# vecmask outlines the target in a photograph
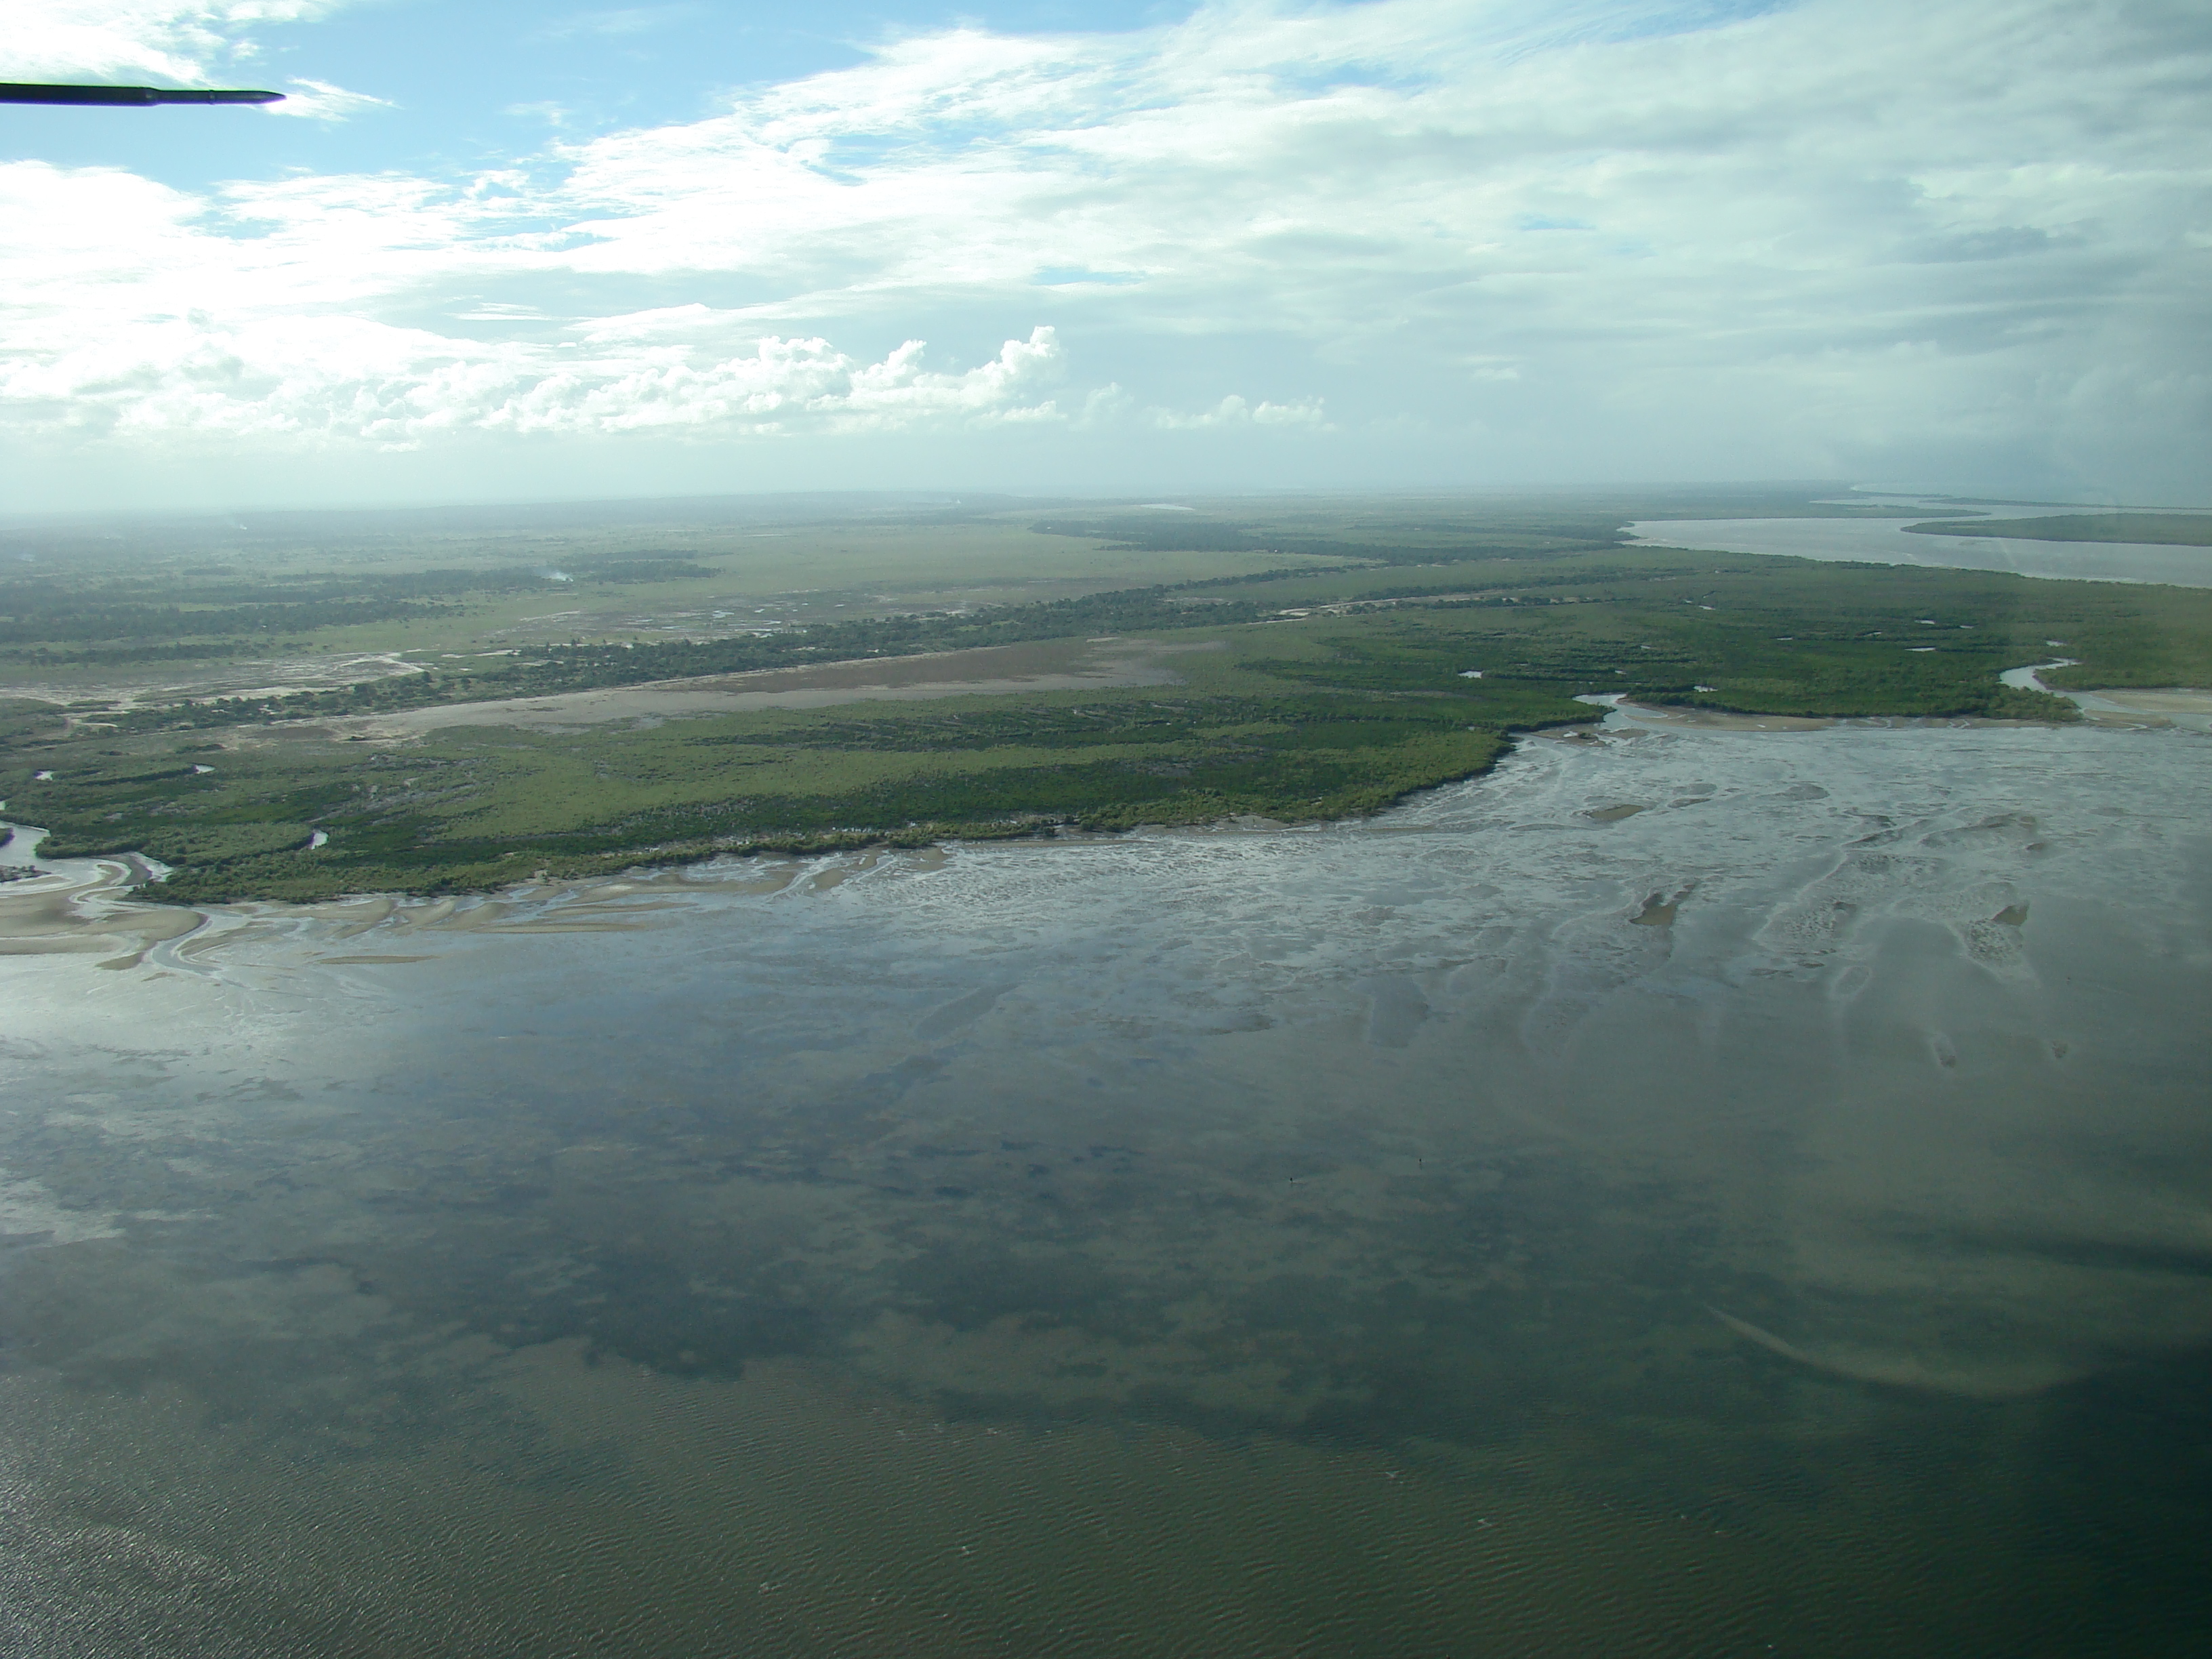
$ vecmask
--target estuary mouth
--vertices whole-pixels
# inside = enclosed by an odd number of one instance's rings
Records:
[[[216,702],[13,702],[0,862],[0,1406],[16,1593],[0,1600],[0,1648],[165,1653],[1453,1652],[1653,1654],[1796,1641],[1827,1651],[2027,1651],[2055,1631],[2190,1629],[2203,1599],[2201,1375],[2212,1323],[2201,1085],[2212,800],[2188,692],[2054,693],[2050,647],[2151,678],[2142,591],[1583,544],[1547,553],[1257,538],[1212,514],[1000,519],[958,533],[992,581],[1054,547],[1176,580],[1121,589],[1055,576],[1007,602],[902,611],[896,580],[822,582],[806,624],[612,640],[564,632],[633,591],[632,620],[682,615],[720,574],[661,558],[628,587],[561,550],[557,599],[470,570],[344,577],[406,592],[407,673]],[[64,592],[84,628],[183,626],[136,588]],[[2145,1586],[2139,1610],[2082,1612],[2080,1584]],[[813,532],[775,542],[787,562],[836,550]]]

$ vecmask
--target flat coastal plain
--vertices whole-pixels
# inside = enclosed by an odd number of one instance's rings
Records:
[[[21,529],[0,665],[9,680],[0,795],[62,855],[139,853],[168,868],[161,896],[184,901],[490,890],[537,870],[577,877],[746,850],[803,851],[1265,817],[1290,823],[1358,815],[1485,770],[1522,733],[1590,720],[1601,696],[1748,718],[2078,719],[2072,692],[2211,683],[2212,592],[1905,568],[1879,569],[1632,545],[1627,530],[1662,512],[1680,524],[1883,532],[1929,508],[1808,489],[1720,495],[1138,503],[921,500],[633,505],[587,522],[465,526],[416,517],[298,515],[259,529],[142,526],[136,543]],[[2064,653],[2033,685],[2004,678]]]

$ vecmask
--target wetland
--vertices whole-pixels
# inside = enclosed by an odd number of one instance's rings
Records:
[[[753,661],[846,623],[696,635],[665,661],[729,648],[711,674],[618,678],[647,641],[578,635],[546,676],[374,698],[379,683],[427,681],[432,648],[361,633],[395,672],[311,685],[255,669],[339,652],[175,659],[155,678],[46,662],[14,682],[0,894],[1,1647],[59,1654],[2191,1654],[2211,1612],[2212,1157],[2202,1091],[2212,975],[2212,751],[2203,722],[2210,594],[1627,545],[1627,524],[1827,518],[1833,490],[1736,500],[1219,504],[1197,514],[1030,504],[975,531],[967,576],[1011,583],[992,546],[1054,538],[1118,563],[1016,603],[862,573],[878,655]],[[434,651],[494,651],[506,599],[447,597]],[[689,543],[593,528],[602,551],[713,564],[713,524]],[[672,579],[669,605],[740,596],[728,574]],[[251,680],[271,710],[208,714]]]
[[[1632,546],[1626,531],[1653,503],[1540,501],[1240,503],[1179,514],[907,506],[902,522],[801,520],[776,532],[780,564],[749,550],[710,567],[711,535],[641,526],[635,543],[490,544],[471,567],[453,545],[390,531],[322,546],[93,557],[58,538],[21,532],[10,611],[18,635],[0,718],[0,796],[69,856],[139,851],[171,867],[161,896],[185,901],[487,890],[539,870],[571,877],[749,849],[789,851],[1266,817],[1289,823],[1354,815],[1483,771],[1522,733],[1587,720],[1590,695],[1765,716],[2076,717],[2057,690],[2212,683],[2212,592]],[[1796,512],[1739,522],[1883,530],[1888,508],[1838,507],[1803,493],[1657,502],[1678,511]],[[563,583],[569,638],[514,647],[509,586]],[[793,585],[817,563],[870,580],[830,607]],[[2041,688],[2006,684],[2005,672],[2047,658],[2057,639],[2070,660]],[[1052,596],[1005,601],[1007,583],[1036,560]],[[149,653],[217,651],[176,658],[159,684],[144,678]],[[395,611],[372,623],[353,615],[372,589]],[[594,606],[616,589],[629,608],[619,628]],[[979,584],[948,602],[946,568]]]

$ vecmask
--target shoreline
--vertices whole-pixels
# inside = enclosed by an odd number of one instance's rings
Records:
[[[2011,520],[2030,520],[2051,515],[2049,507],[2009,507],[1966,520],[1978,526],[1972,534],[1948,534],[1942,528],[1908,527],[1906,519],[1887,517],[1637,520],[1623,526],[1631,547],[1688,552],[1701,551],[1947,572],[2012,575],[2038,580],[2212,588],[2212,549],[2186,544],[2078,541],[2002,535],[1993,527]],[[1879,496],[1868,503],[1937,515],[1957,506],[1931,497]]]
[[[745,877],[751,891],[780,890],[799,880],[805,860],[859,855],[863,871],[886,855],[915,854],[930,868],[942,867],[951,848],[969,844],[1110,842],[1147,833],[1283,833],[1369,823],[1411,799],[1488,775],[1531,738],[1580,744],[1602,743],[1599,732],[1617,718],[1620,736],[1665,735],[1669,730],[1782,736],[1855,729],[2014,729],[2051,723],[1965,716],[1819,716],[1765,715],[1640,702],[1612,693],[1589,698],[1594,716],[1571,729],[1540,728],[1509,732],[1510,744],[1480,773],[1416,789],[1375,813],[1303,821],[1237,812],[1200,820],[1137,823],[1125,830],[1090,830],[1043,816],[985,834],[983,825],[827,832],[820,836],[687,848],[673,845],[607,856],[607,867],[555,873],[544,866],[530,878],[484,886],[349,891],[307,901],[251,894],[222,900],[173,900],[137,895],[167,872],[140,853],[106,854],[40,866],[39,876],[0,884],[0,957],[91,953],[100,939],[142,941],[101,967],[135,967],[154,946],[194,933],[217,915],[267,905],[296,915],[336,907],[384,907],[368,926],[410,907],[509,905],[552,890],[629,892],[672,881],[697,886],[698,878],[681,874],[725,860],[757,868],[761,860],[787,861],[779,878]],[[2212,730],[2212,690],[2057,692],[2083,707],[2084,723],[2103,730]],[[0,867],[32,865],[45,829],[1,819]],[[102,915],[86,918],[84,933],[34,923],[28,933],[15,930],[19,910],[48,920],[55,906],[73,910],[85,898],[101,902]],[[100,873],[74,885],[52,886],[64,864],[88,866]],[[2047,662],[2006,672],[2007,682],[2043,690],[2035,672],[2063,664]],[[192,919],[124,927],[93,926],[122,915]],[[88,942],[42,945],[35,941],[76,935]],[[823,891],[846,878],[835,872]],[[2145,706],[2151,699],[2165,699],[2172,707]]]

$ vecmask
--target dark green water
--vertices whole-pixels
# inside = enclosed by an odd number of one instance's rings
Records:
[[[0,1186],[0,1650],[13,1654],[2185,1654],[2212,1627],[2212,1172],[2203,1010],[2212,1004],[2212,748],[2190,733],[1849,729],[1796,736],[1665,732],[1531,745],[1498,775],[1364,827],[1167,836],[695,875],[471,908],[232,913],[124,972],[80,957],[9,957]]]

